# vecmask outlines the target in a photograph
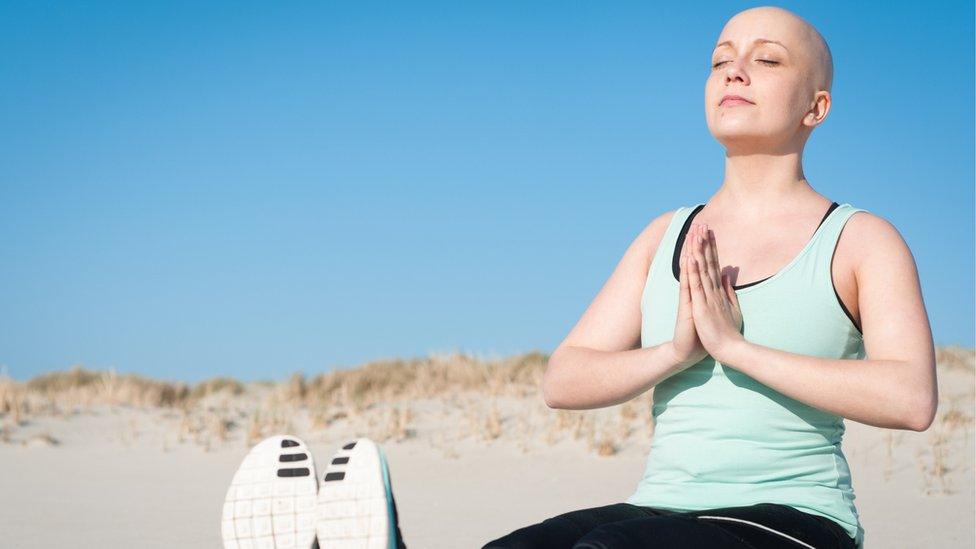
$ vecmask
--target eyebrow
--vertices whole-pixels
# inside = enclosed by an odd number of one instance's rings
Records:
[[[769,39],[759,38],[752,43],[774,43],[779,45],[785,49],[789,52],[789,49],[782,43],[778,41]],[[734,47],[731,40],[727,40],[716,45],[714,49],[717,49],[722,46],[726,45]]]

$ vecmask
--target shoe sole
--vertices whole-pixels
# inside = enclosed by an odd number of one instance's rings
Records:
[[[368,438],[358,438],[343,445],[333,456],[325,472],[319,492],[316,510],[316,532],[320,549],[396,549],[396,534],[392,529],[394,522],[391,487],[385,455],[377,444]]]
[[[225,549],[242,549],[311,548],[315,539],[315,510],[317,491],[317,476],[312,455],[305,443],[294,436],[272,436],[255,445],[244,459],[234,476],[225,498],[221,526],[221,533]]]

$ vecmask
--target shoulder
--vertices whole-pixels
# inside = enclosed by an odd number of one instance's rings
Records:
[[[643,253],[648,260],[654,255],[671,221],[678,210],[674,209],[659,214],[646,225],[635,239],[633,245]]]
[[[840,237],[838,248],[843,247],[849,257],[856,258],[855,269],[858,274],[874,269],[895,268],[899,266],[907,266],[909,262],[914,269],[914,259],[907,243],[897,228],[886,218],[868,211],[858,211],[851,215]]]

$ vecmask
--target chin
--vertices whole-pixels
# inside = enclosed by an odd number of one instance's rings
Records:
[[[755,128],[741,128],[731,129],[723,128],[721,132],[712,132],[713,137],[727,150],[736,150],[740,151],[753,150],[760,150],[764,149],[772,138],[768,133],[756,130]]]
[[[733,144],[741,142],[750,142],[763,140],[769,138],[769,133],[755,123],[748,121],[736,121],[736,123],[729,123],[730,121],[723,121],[723,123],[709,127],[709,131],[716,140],[724,144]]]

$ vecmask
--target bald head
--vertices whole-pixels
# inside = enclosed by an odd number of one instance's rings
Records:
[[[825,39],[811,24],[791,11],[773,6],[760,6],[739,12],[726,23],[726,29],[734,25],[757,25],[775,32],[791,45],[790,50],[795,46],[799,51],[798,57],[803,64],[811,85],[817,90],[831,91],[833,75],[833,63],[831,54]]]

